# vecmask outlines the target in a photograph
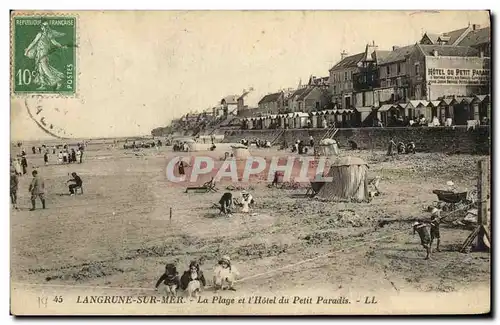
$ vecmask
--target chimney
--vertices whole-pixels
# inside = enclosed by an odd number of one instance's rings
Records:
[[[347,57],[348,54],[344,49],[341,53],[341,60],[342,60],[346,57]]]
[[[400,48],[399,46],[393,46],[392,49],[394,51]]]
[[[433,56],[436,57],[438,56],[438,52],[435,48],[433,51]]]
[[[475,30],[473,31],[480,29],[481,26],[478,24],[473,24],[472,26],[472,30]]]

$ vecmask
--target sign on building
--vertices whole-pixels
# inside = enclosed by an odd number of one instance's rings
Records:
[[[490,81],[490,77],[489,60],[482,58],[444,57],[446,58],[427,58],[426,67],[426,80],[432,84],[455,85],[488,85]]]

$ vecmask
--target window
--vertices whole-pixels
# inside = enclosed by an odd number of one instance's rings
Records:
[[[353,78],[353,71],[350,71],[350,80],[354,79]]]
[[[386,74],[389,75],[390,75],[390,66],[387,66],[386,69]]]
[[[420,74],[420,69],[419,62],[418,62],[416,63],[415,64],[415,74],[418,75]]]
[[[348,73],[346,70],[344,73],[344,80],[347,81],[348,79]]]
[[[337,90],[336,88],[338,87],[334,86],[333,87],[333,93],[336,94]]]
[[[397,66],[397,74],[399,75],[401,72],[401,63],[398,63]]]

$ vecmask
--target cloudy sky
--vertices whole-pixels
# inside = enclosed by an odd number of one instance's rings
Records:
[[[394,45],[406,45],[416,43],[425,31],[438,33],[466,27],[469,22],[489,26],[488,12],[474,11],[423,12],[369,11],[219,12],[167,12],[79,12],[79,60],[77,68],[79,83],[79,97],[67,99],[51,98],[42,100],[42,104],[53,122],[68,130],[77,137],[105,137],[149,134],[152,128],[166,125],[171,119],[187,112],[201,110],[215,105],[225,95],[238,94],[250,87],[255,88],[247,104],[254,106],[261,96],[281,88],[296,87],[300,79],[306,82],[310,75],[327,76],[329,68],[338,61],[342,50],[352,54],[362,52],[366,44],[374,41],[382,49],[389,49]],[[23,99],[13,98],[11,105],[11,134],[13,139],[31,139],[45,136],[28,117]]]

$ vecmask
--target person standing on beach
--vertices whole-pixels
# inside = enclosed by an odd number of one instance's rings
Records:
[[[45,151],[44,156],[44,161],[45,165],[48,165],[48,151]]]
[[[75,163],[77,162],[76,153],[74,149],[72,147],[71,152],[71,162],[75,162]]]
[[[25,155],[23,155],[21,159],[21,165],[23,173],[24,176],[27,172],[27,169],[28,165],[27,160]]]
[[[79,159],[79,163],[83,163],[82,162],[84,151],[84,147],[83,145],[79,148],[80,154]]]
[[[15,170],[13,169],[12,168],[10,175],[10,191],[11,203],[14,209],[18,210],[17,205],[17,197],[18,183],[19,183],[17,174]]]
[[[440,214],[441,210],[438,209],[434,207],[431,213],[430,234],[430,245],[432,250],[432,245],[435,238],[437,242],[436,252],[440,252],[440,224],[441,220]]]
[[[32,181],[29,186],[29,191],[31,195],[31,200],[32,208],[29,210],[33,212],[36,208],[36,200],[37,196],[41,200],[43,209],[47,208],[46,207],[45,200],[45,187],[44,180],[38,176],[38,173],[35,169],[32,173],[33,177]]]

